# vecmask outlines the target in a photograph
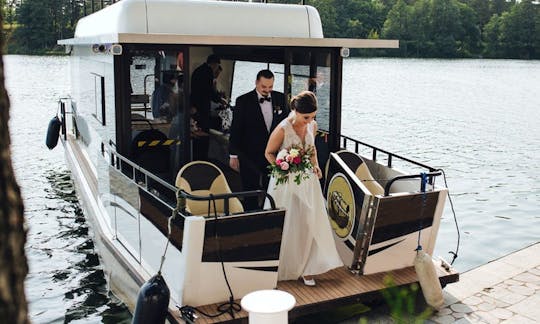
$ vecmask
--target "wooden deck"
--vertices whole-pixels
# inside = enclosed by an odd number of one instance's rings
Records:
[[[375,299],[379,298],[379,291],[385,288],[383,280],[386,274],[390,274],[397,286],[409,284],[418,281],[415,271],[413,267],[398,270],[387,273],[380,273],[364,276],[359,276],[354,274],[342,267],[316,277],[316,287],[305,286],[302,281],[278,281],[277,289],[289,292],[296,298],[296,305],[289,313],[289,319],[309,314],[315,313],[338,307]],[[214,318],[210,318],[198,313],[195,323],[247,323],[248,313],[242,310],[235,313],[234,319],[227,313]],[[448,272],[436,265],[439,278],[443,286],[449,283],[459,281],[459,275],[454,269]],[[219,303],[197,307],[208,314],[216,314]],[[178,311],[174,315],[178,323],[184,323]],[[240,300],[235,301],[240,305]]]

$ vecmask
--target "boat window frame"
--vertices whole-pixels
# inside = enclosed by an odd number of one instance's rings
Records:
[[[94,77],[94,111],[90,114],[98,121],[99,121],[102,126],[106,126],[106,114],[105,91],[105,78],[104,76],[94,72],[89,73]],[[99,100],[97,99],[99,95]]]
[[[196,44],[158,44],[136,43],[127,43],[122,44],[125,54],[129,54],[134,50],[143,50],[154,51],[158,50],[183,52],[184,66],[183,73],[184,107],[191,107],[190,96],[191,83],[190,52],[191,47],[211,47],[214,53],[223,59],[232,60],[247,60],[245,56],[240,55],[236,56],[235,53],[246,53],[246,48],[256,52],[260,55],[248,60],[254,62],[284,64],[284,71],[283,86],[285,98],[290,101],[291,95],[288,83],[291,72],[290,68],[293,61],[293,53],[299,51],[309,51],[316,55],[323,52],[330,53],[330,94],[329,125],[327,141],[331,152],[339,150],[341,119],[341,99],[342,59],[339,47],[316,47],[261,45],[236,45]],[[117,132],[116,136],[118,153],[125,154],[130,151],[131,128],[129,124],[130,118],[130,110],[123,107],[130,107],[129,72],[130,65],[129,60],[130,55],[115,56],[115,83],[117,115]],[[189,143],[190,139],[189,128],[189,118],[184,118],[184,133],[182,137],[183,143]],[[268,61],[262,60],[264,52],[270,53],[278,51],[281,57],[271,56]],[[185,149],[183,155],[183,164],[191,161],[190,149]]]
[[[189,74],[189,62],[188,45],[182,44],[148,44],[130,43],[128,44],[121,44],[123,48],[123,55],[115,56],[115,89],[116,110],[117,119],[116,123],[117,129],[116,136],[117,146],[117,152],[126,156],[130,156],[131,142],[131,112],[130,69],[130,64],[131,54],[134,50],[141,51],[169,51],[182,52],[184,65],[183,76],[183,88],[184,94],[188,94],[190,87],[190,78],[185,76]],[[184,145],[189,142],[189,118],[184,118],[182,128],[184,131],[181,140]],[[189,161],[189,150],[184,148],[182,160]],[[183,107],[189,107],[189,95],[184,95]]]

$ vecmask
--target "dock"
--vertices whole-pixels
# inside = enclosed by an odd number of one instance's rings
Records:
[[[459,282],[449,284],[443,291],[445,302],[443,307],[429,318],[425,323],[447,324],[452,323],[464,324],[469,323],[517,323],[521,324],[538,323],[540,316],[540,257],[540,241],[522,249],[460,274]],[[379,309],[375,309],[347,320],[339,321],[340,324],[357,324],[360,319],[365,319],[369,322],[383,323],[395,323],[389,315],[387,308],[382,305]]]
[[[410,267],[389,272],[361,276],[351,273],[345,266],[330,271],[324,274],[316,276],[317,285],[313,287],[306,286],[299,280],[282,281],[278,282],[277,289],[288,292],[296,298],[296,305],[289,313],[289,321],[291,322],[303,316],[333,309],[339,307],[348,306],[370,301],[380,295],[380,290],[385,288],[384,280],[385,276],[390,275],[398,286],[405,285],[418,281],[414,268]],[[248,313],[242,310],[234,314],[234,318],[227,313],[216,317],[207,317],[199,313],[195,323],[248,323]],[[453,270],[447,271],[439,265],[436,266],[440,282],[444,284],[458,280],[459,274]],[[197,307],[207,314],[215,314],[220,303]],[[183,323],[178,312],[174,317],[178,322]],[[240,305],[240,300],[235,301]]]

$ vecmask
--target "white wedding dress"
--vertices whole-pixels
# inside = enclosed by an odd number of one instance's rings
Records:
[[[274,198],[277,207],[282,207],[286,209],[286,213],[283,230],[278,273],[278,280],[295,280],[303,275],[312,275],[321,274],[343,265],[336,249],[331,227],[327,214],[325,203],[318,177],[312,172],[309,178],[301,181],[299,185],[294,182],[294,174],[289,175],[289,180],[277,186],[275,177],[270,178],[268,193]],[[293,145],[314,145],[314,133],[315,121],[308,124],[304,144],[294,130],[288,118],[279,123],[285,133],[284,140],[280,149],[288,148]]]

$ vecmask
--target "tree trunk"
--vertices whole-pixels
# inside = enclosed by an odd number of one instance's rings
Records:
[[[3,51],[5,43],[3,27],[3,17],[0,11],[0,321],[8,323],[29,323],[27,312],[27,306],[24,288],[24,281],[28,271],[28,267],[24,249],[26,238],[26,231],[23,212],[23,204],[19,187],[15,180],[10,153],[10,141],[8,125],[9,117],[9,101],[5,87],[4,78]]]

